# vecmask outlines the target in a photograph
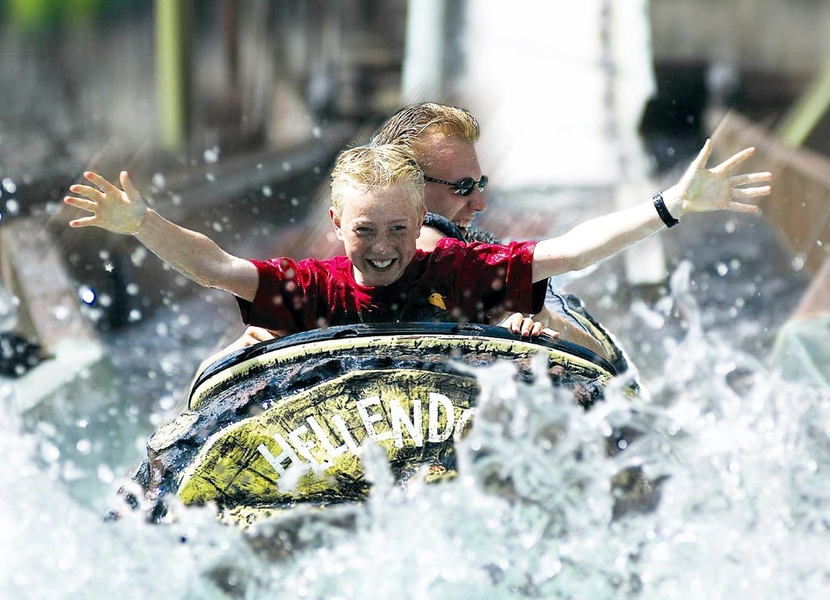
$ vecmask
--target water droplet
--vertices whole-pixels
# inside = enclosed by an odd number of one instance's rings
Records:
[[[148,250],[142,245],[136,247],[130,255],[130,259],[133,265],[137,267],[141,267],[149,254]]]
[[[6,207],[7,211],[10,215],[14,215],[19,214],[20,206],[17,200],[12,198],[6,202]]]
[[[87,455],[91,453],[92,449],[92,444],[90,440],[86,439],[80,439],[76,444],[76,448],[81,455]]]
[[[215,180],[215,176],[212,172],[208,172],[205,176],[206,180],[210,182],[214,182]]]
[[[292,167],[290,162],[286,161],[282,163],[282,169],[287,172],[291,170]]]
[[[99,464],[97,470],[97,476],[100,481],[107,484],[114,482],[114,475],[111,469],[107,465],[103,464]]]
[[[59,557],[57,563],[59,570],[64,571],[68,571],[73,568],[74,562],[73,557],[68,554],[64,554]]]
[[[165,411],[169,411],[176,407],[177,401],[174,397],[170,395],[166,395],[159,399],[158,403],[160,408]]]
[[[152,184],[158,188],[163,189],[166,184],[166,180],[165,176],[161,173],[156,173],[152,178]]]
[[[94,290],[88,286],[81,286],[79,289],[79,296],[82,302],[88,305],[92,305],[95,301],[96,295]]]
[[[723,277],[724,276],[729,272],[729,268],[726,264],[722,263],[718,263],[716,266],[716,270],[719,276]]]
[[[262,194],[266,197],[271,197],[273,193],[271,186],[267,185],[266,185],[262,187]]]
[[[315,126],[313,127],[312,128],[312,133],[313,137],[318,138],[320,138],[322,134],[320,127],[316,126]]]
[[[218,148],[214,147],[205,150],[203,155],[206,163],[216,163],[219,157],[219,152]]]
[[[14,194],[17,190],[17,186],[15,182],[10,178],[4,178],[2,181],[2,187],[10,194]]]
[[[806,260],[806,255],[803,253],[799,253],[791,260],[791,266],[794,271],[798,271],[802,270],[805,264]]]
[[[55,445],[50,442],[44,441],[41,445],[40,454],[42,459],[48,463],[54,463],[58,461],[60,457],[61,453],[59,448]]]

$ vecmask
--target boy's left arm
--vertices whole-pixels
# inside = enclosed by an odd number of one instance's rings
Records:
[[[652,200],[584,222],[561,236],[541,241],[536,245],[533,258],[533,280],[537,281],[560,273],[579,270],[610,256],[663,229],[671,219],[678,220],[688,213],[721,210],[752,213],[759,210],[756,205],[744,203],[749,199],[768,195],[772,189],[767,185],[755,185],[772,180],[771,172],[761,172],[730,176],[729,172],[754,153],[754,148],[749,148],[737,153],[716,167],[708,170],[705,166],[712,149],[711,140],[707,140],[698,156],[690,165],[679,182],[661,194],[665,212],[661,216],[656,208],[660,200]]]

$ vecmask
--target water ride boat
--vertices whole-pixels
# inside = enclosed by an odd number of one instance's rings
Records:
[[[454,441],[473,425],[479,388],[475,368],[506,359],[516,364],[516,378],[530,380],[541,365],[555,385],[572,389],[576,401],[587,407],[601,399],[607,383],[618,373],[610,362],[583,347],[546,336],[522,338],[501,327],[444,323],[409,323],[331,327],[277,339],[237,351],[210,365],[193,384],[187,410],[155,432],[148,441],[148,454],[135,476],[153,505],[153,519],[162,520],[172,495],[185,504],[214,503],[230,520],[249,522],[264,514],[299,505],[321,506],[365,500],[369,491],[360,457],[368,439],[386,450],[391,471],[400,483],[419,473],[428,481],[455,476]],[[626,391],[637,395],[636,383]]]

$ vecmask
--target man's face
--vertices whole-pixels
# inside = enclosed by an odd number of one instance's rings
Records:
[[[482,173],[473,144],[461,139],[436,136],[419,151],[419,158],[426,176],[453,182],[457,182],[469,176],[478,182]],[[425,182],[425,203],[428,210],[446,217],[463,230],[470,226],[477,213],[486,211],[487,205],[484,195],[475,188],[469,196],[462,196],[452,187],[440,183]]]
[[[330,215],[338,238],[344,242],[346,255],[353,261],[355,279],[359,284],[372,287],[388,285],[399,279],[415,254],[416,242],[425,213],[417,208],[411,186],[394,186],[386,189],[373,189],[365,193],[353,188],[347,190],[344,199],[342,213],[338,219],[331,208]]]

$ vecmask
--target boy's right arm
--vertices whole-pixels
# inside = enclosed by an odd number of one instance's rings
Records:
[[[182,274],[203,286],[221,289],[249,301],[253,301],[258,285],[258,273],[256,267],[248,261],[229,254],[204,235],[175,225],[148,208],[140,194],[132,184],[126,172],[119,174],[123,191],[96,173],[87,172],[83,175],[95,186],[73,185],[69,190],[79,196],[68,196],[63,199],[66,204],[88,211],[93,215],[72,220],[69,226],[76,227],[95,226],[121,234],[135,235],[146,247]]]

